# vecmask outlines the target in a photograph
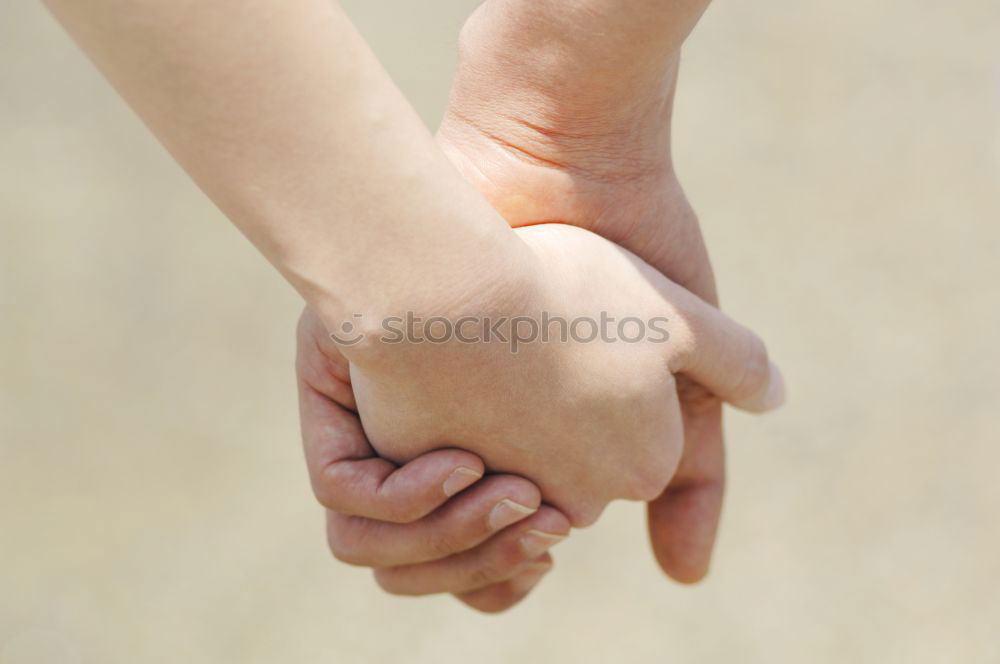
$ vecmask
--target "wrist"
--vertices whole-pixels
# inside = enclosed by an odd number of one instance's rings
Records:
[[[657,0],[579,0],[568,5],[560,0],[488,0],[469,17],[462,29],[459,42],[462,62],[474,62],[476,67],[489,71],[503,87],[554,98],[583,111],[599,108],[610,114],[613,110],[631,106],[633,97],[662,99],[670,93],[681,45],[694,22],[683,20],[692,8],[678,9],[674,3]]]
[[[344,356],[352,363],[369,372],[396,374],[405,358],[423,357],[442,345],[437,342],[425,343],[441,334],[441,330],[428,328],[434,320],[451,324],[465,317],[496,318],[525,310],[538,300],[542,284],[542,273],[535,254],[515,233],[508,229],[504,237],[476,252],[458,252],[447,261],[450,265],[434,267],[399,279],[382,296],[346,309],[342,300],[330,292],[310,303]],[[424,350],[416,353],[415,346]]]
[[[539,9],[525,9],[519,0],[486,3],[472,15],[461,32],[459,65],[451,98],[439,133],[453,144],[476,143],[485,138],[498,142],[526,161],[587,176],[596,180],[632,180],[652,175],[659,177],[671,171],[670,150],[670,128],[679,53],[657,46],[640,56],[635,49],[623,49],[617,43],[596,44],[574,17],[538,17]],[[575,30],[581,37],[568,36]]]

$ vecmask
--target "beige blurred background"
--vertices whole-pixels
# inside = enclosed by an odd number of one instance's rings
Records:
[[[729,413],[730,489],[714,572],[698,587],[682,588],[661,577],[648,551],[639,504],[613,504],[603,521],[556,549],[557,568],[524,605],[498,617],[475,614],[448,597],[413,600],[382,595],[365,571],[336,564],[325,550],[320,511],[310,496],[299,451],[291,365],[297,298],[185,177],[35,2],[0,0],[0,664],[363,662],[763,662],[1000,662],[1000,434],[1000,296],[1000,5],[990,0],[928,1],[716,3],[687,47],[676,124],[678,165],[704,224],[728,310],[763,333],[787,373],[792,399],[783,412],[762,419]],[[436,124],[447,93],[457,30],[475,0],[353,0],[346,5],[429,125]]]

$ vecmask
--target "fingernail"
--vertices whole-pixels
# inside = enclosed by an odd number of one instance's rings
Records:
[[[453,496],[482,478],[482,474],[472,469],[465,467],[458,467],[447,477],[442,486],[444,493],[449,497]]]
[[[537,561],[529,564],[525,569],[525,573],[531,573],[539,575],[549,572],[554,567],[551,561],[547,562],[543,561]]]
[[[522,550],[527,558],[532,559],[539,557],[547,551],[553,546],[566,538],[567,536],[548,533],[533,529],[528,531],[521,537],[520,544]]]
[[[503,499],[493,508],[489,515],[488,520],[489,527],[494,531],[499,530],[520,520],[535,512],[538,508],[530,508],[515,502],[509,499]]]

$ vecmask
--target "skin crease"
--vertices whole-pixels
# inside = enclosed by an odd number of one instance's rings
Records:
[[[559,89],[578,89],[588,80],[601,90],[607,81],[591,76],[572,79],[551,90],[535,83],[555,77],[533,76],[531,85],[523,82],[531,60],[510,65],[511,75],[491,63],[503,55],[505,62],[523,50],[523,33],[511,39],[510,53],[501,46],[495,25],[502,25],[503,3],[488,3],[477,10],[463,29],[461,61],[447,112],[438,134],[439,143],[466,178],[516,227],[555,219],[591,230],[633,251],[661,272],[710,303],[718,305],[716,285],[697,218],[677,178],[670,155],[670,119],[679,61],[676,53],[661,62],[661,69],[643,76],[648,99],[632,90],[630,107],[623,112],[615,94],[582,108],[567,106]],[[725,479],[721,401],[702,387],[682,377],[677,380],[685,433],[685,447],[677,472],[663,494],[648,506],[649,531],[654,552],[664,571],[678,581],[692,584],[707,574],[721,510]]]
[[[540,492],[531,482],[519,477],[495,474],[477,481],[485,466],[479,458],[464,450],[448,449],[432,451],[399,468],[375,455],[362,430],[350,384],[348,363],[316,314],[307,308],[299,320],[296,371],[298,377],[303,440],[310,477],[318,500],[327,508],[328,543],[336,558],[348,563],[376,567],[376,581],[390,593],[398,590],[393,581],[414,584],[433,578],[438,584],[424,589],[427,594],[446,590],[441,576],[450,572],[454,580],[473,578],[478,589],[455,595],[471,607],[488,612],[502,611],[519,602],[552,567],[552,556],[523,548],[519,542],[527,532],[544,533],[546,549],[568,534],[571,526],[563,514],[546,505],[495,535],[488,527],[490,513],[502,498],[533,507],[540,505]],[[452,499],[442,491],[443,484],[457,468],[470,469],[470,486]],[[400,558],[389,566],[380,564],[387,553]]]
[[[541,224],[518,232],[540,255],[546,282],[559,286],[548,297],[546,288],[531,291],[543,299],[521,310],[546,310],[570,320],[585,315],[596,319],[605,310],[620,319],[629,314],[646,320],[661,315],[674,322],[670,344],[528,344],[515,357],[504,344],[414,344],[388,354],[384,363],[367,350],[350,367],[350,388],[374,448],[386,457],[404,462],[451,442],[479,454],[489,467],[530,476],[547,500],[560,509],[579,527],[593,522],[608,501],[620,497],[649,500],[659,495],[675,469],[682,447],[681,418],[671,371],[685,371],[744,408],[760,410],[776,406],[767,359],[759,340],[625,251],[589,232],[565,225]],[[476,591],[487,581],[501,580],[494,562],[455,579],[455,571],[434,570],[450,563],[419,561],[407,569],[379,569],[376,579],[391,592],[417,594],[441,590],[459,593]],[[494,408],[497,393],[545,406],[510,420],[508,407]],[[358,564],[391,565],[400,561],[375,560],[348,552],[337,557]],[[604,430],[638,431],[636,438],[604,439]],[[581,277],[580,264],[603,266],[592,278]],[[343,362],[330,371],[346,389]],[[436,372],[452,377],[429,383],[423,378]],[[625,308],[618,302],[625,291],[633,297]],[[508,565],[505,571],[528,572]],[[323,378],[308,380],[311,387]],[[527,511],[535,510],[536,498]]]
[[[522,455],[519,463],[503,453],[511,451],[511,444],[502,438],[518,440],[524,436],[510,435],[511,425],[505,421],[489,420],[490,416],[504,410],[493,404],[477,413],[470,413],[467,404],[478,404],[477,394],[486,392],[476,386],[458,380],[429,397],[419,377],[442,371],[458,377],[470,374],[469,367],[490,366],[477,361],[457,362],[458,370],[449,372],[447,368],[459,355],[446,356],[438,352],[432,360],[420,358],[421,353],[417,352],[404,371],[398,355],[392,359],[392,370],[405,379],[394,381],[392,376],[380,376],[377,371],[368,376],[370,365],[352,373],[355,388],[363,401],[376,404],[366,409],[363,403],[360,409],[368,432],[376,448],[397,462],[409,460],[424,450],[455,443],[493,458],[486,460],[491,468],[524,471],[523,458],[541,448],[531,445],[514,448],[515,453]],[[585,469],[570,468],[563,478],[549,478],[543,492],[558,506],[562,507],[576,524],[585,524],[593,520],[615,489],[592,490],[582,503],[565,494],[567,487],[583,485],[571,477],[573,472],[587,476]],[[380,414],[379,402],[395,404],[396,411],[390,421]],[[565,431],[554,431],[545,444],[559,450],[559,443],[552,441]],[[627,489],[645,492],[642,481],[631,481]],[[545,381],[527,381],[524,394],[533,394],[530,390]],[[497,392],[523,396],[517,385]],[[627,404],[642,407],[641,399],[624,399]],[[451,424],[463,422],[471,422],[472,426],[448,428]],[[563,422],[574,422],[573,416],[553,418]],[[536,479],[540,467],[551,473],[544,465],[534,465]],[[629,292],[626,286],[617,292]],[[402,413],[399,404],[407,404]],[[655,488],[657,496],[662,484]],[[673,87],[666,90],[668,97]],[[590,449],[582,444],[579,449]],[[587,440],[585,435],[576,438]],[[490,440],[498,435],[501,439]]]
[[[669,97],[658,117],[631,121],[644,129],[627,136],[609,129],[604,133],[615,138],[617,152],[581,139],[553,146],[552,136],[567,136],[568,132],[558,132],[564,118],[549,116],[539,123],[539,108],[545,109],[549,92],[540,93],[541,104],[523,106],[505,103],[511,96],[503,94],[491,100],[491,108],[500,111],[484,120],[474,114],[483,107],[463,92],[463,84],[481,73],[468,49],[464,48],[459,77],[438,141],[467,178],[494,204],[514,227],[554,219],[589,228],[636,252],[664,273],[710,302],[716,303],[714,280],[695,216],[674,174],[669,153],[669,114],[676,75],[676,61],[667,77]],[[724,471],[720,400],[699,386],[682,378],[678,380],[685,433],[685,449],[677,472],[664,493],[649,506],[650,536],[658,560],[666,572],[681,582],[695,582],[707,572],[722,502]],[[520,592],[511,592],[510,582],[485,587],[473,597],[459,597],[482,610],[504,610],[524,597],[531,585],[518,584]],[[476,34],[487,37],[475,24],[475,15],[463,32],[463,47],[475,46]],[[490,89],[502,88],[496,70],[482,77]],[[516,120],[497,129],[496,115]],[[651,158],[643,153],[642,146],[660,146]],[[541,576],[522,572],[528,581],[537,582]]]
[[[565,513],[577,528],[592,524],[610,499],[649,500],[659,495],[676,468],[683,439],[673,374],[685,372],[747,410],[763,410],[771,375],[763,344],[753,335],[668,280],[632,254],[590,232],[563,224],[540,224],[515,231],[539,258],[530,272],[535,285],[511,309],[495,309],[488,299],[476,299],[472,308],[447,315],[452,320],[484,310],[512,316],[522,314],[541,319],[541,312],[570,321],[583,317],[598,321],[605,311],[614,319],[667,320],[668,340],[649,334],[631,343],[558,341],[527,343],[514,354],[506,341],[384,344],[374,336],[343,351],[351,362],[351,382],[365,431],[375,450],[401,464],[431,449],[452,445],[477,453],[492,470],[517,473],[535,481],[548,502]]]
[[[413,461],[399,469],[360,446],[358,419],[308,421],[324,408],[343,408],[333,400],[303,403],[308,453],[327,450],[312,478],[325,502],[343,516],[367,518],[358,537],[340,537],[356,520],[332,529],[331,549],[346,561],[380,565],[377,581],[392,592],[415,594],[446,590],[468,596],[497,581],[524,588],[515,578],[537,574],[546,560],[543,546],[528,546],[538,533],[560,533],[559,512],[540,506],[539,488],[578,525],[590,522],[608,500],[617,497],[651,498],[669,479],[683,447],[673,372],[684,373],[750,410],[773,406],[780,400],[760,342],[626,251],[589,232],[561,224],[542,224],[515,233],[448,163],[342,11],[324,0],[220,0],[214,3],[101,0],[85,3],[50,0],[48,6],[190,175],[333,328],[361,310],[373,321],[407,310],[449,315],[476,309],[509,313],[547,311],[572,317],[610,310],[617,315],[668,316],[676,325],[668,347],[561,344],[542,354],[531,348],[516,357],[487,343],[471,347],[406,345],[390,353],[366,343],[346,350],[356,405],[377,446],[391,458]],[[411,538],[425,519],[480,517],[455,539],[423,538],[437,551],[382,551],[373,564],[359,547],[386,523],[408,526]],[[442,506],[451,474],[462,469],[473,481],[484,463],[534,475],[538,486],[514,477],[486,478]],[[420,499],[419,509],[398,507],[405,497]],[[621,15],[642,28],[635,6]],[[553,412],[537,408],[543,397],[554,397]],[[459,449],[435,449],[458,442],[486,459]],[[615,477],[602,478],[588,470],[613,468]],[[591,491],[581,492],[580,478],[588,479]],[[306,402],[320,390],[303,389]],[[523,529],[536,519],[537,531]]]
[[[670,153],[670,117],[678,73],[679,47],[708,3],[659,3],[670,14],[667,29],[658,28],[656,41],[667,45],[669,54],[646,68],[638,64],[631,80],[643,81],[623,94],[614,85],[631,63],[640,61],[631,47],[628,63],[617,62],[611,80],[596,74],[593,58],[614,58],[591,39],[570,54],[570,65],[547,70],[532,64],[541,60],[532,50],[531,27],[517,20],[546,5],[514,2],[488,2],[473,14],[463,30],[461,63],[446,116],[438,134],[439,142],[464,174],[515,227],[555,219],[589,229],[633,251],[670,278],[712,304],[718,304],[715,282],[697,219],[675,174]],[[725,474],[720,400],[700,386],[682,377],[678,381],[686,442],[677,472],[663,494],[648,506],[649,531],[655,555],[665,572],[680,582],[696,582],[707,574],[721,510]],[[638,38],[645,28],[633,23],[635,29],[619,31],[623,39]],[[566,101],[566,89],[588,100],[582,107]],[[512,24],[521,29],[516,35],[503,27]]]

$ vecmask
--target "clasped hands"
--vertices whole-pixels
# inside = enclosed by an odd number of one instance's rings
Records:
[[[649,529],[654,552],[666,573],[683,582],[696,581],[706,573],[717,526],[723,486],[721,400],[750,411],[767,411],[783,402],[783,385],[760,340],[715,308],[715,287],[696,219],[675,177],[669,155],[670,110],[677,68],[669,58],[650,87],[633,90],[624,105],[618,95],[585,94],[596,81],[548,86],[530,75],[534,63],[503,56],[524,46],[524,32],[513,37],[496,26],[509,19],[488,3],[465,25],[459,74],[437,142],[454,165],[514,228],[517,249],[485,266],[472,259],[465,279],[426,287],[415,300],[389,302],[368,313],[365,341],[353,346],[335,342],[327,326],[336,324],[307,308],[299,321],[297,366],[303,439],[313,490],[327,510],[328,544],[338,560],[374,568],[377,582],[388,592],[412,595],[449,592],[481,611],[500,611],[520,601],[553,565],[548,549],[577,528],[594,523],[607,503],[618,498],[649,501]],[[413,312],[455,320],[495,315],[527,318],[664,320],[668,338],[615,341],[562,339],[522,344],[515,354],[504,341],[388,343],[377,319]],[[578,75],[585,68],[556,63]]]
[[[706,0],[487,0],[462,28],[458,74],[436,143],[341,8],[328,0],[216,0],[210,3],[166,3],[153,0],[45,0],[48,7],[192,178],[310,305],[299,322],[297,366],[303,438],[312,485],[327,514],[330,547],[338,559],[375,568],[377,583],[390,592],[415,595],[449,591],[484,612],[501,610],[518,602],[552,566],[549,549],[572,529],[594,523],[609,500],[646,500],[652,552],[666,573],[683,583],[699,580],[707,572],[724,492],[721,401],[752,411],[767,411],[783,402],[783,385],[760,340],[718,311],[714,281],[697,220],[673,172],[670,121],[681,46],[707,4]],[[390,344],[383,322],[407,316],[448,321],[499,319],[528,321],[550,333],[546,321],[618,321],[615,341],[586,331],[512,345],[495,338],[466,343],[455,334],[431,344],[408,337]],[[359,343],[343,343],[330,335],[358,322]]]

